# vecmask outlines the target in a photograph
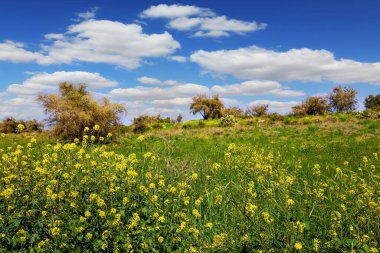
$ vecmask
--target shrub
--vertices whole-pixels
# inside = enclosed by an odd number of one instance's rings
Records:
[[[329,107],[331,111],[338,112],[338,113],[345,112],[351,112],[356,110],[357,103],[356,94],[357,96],[357,91],[350,87],[348,87],[336,86],[331,93],[327,95],[327,97],[329,101]]]
[[[380,119],[380,112],[378,110],[374,110],[368,109],[357,113],[357,117],[361,119]]]
[[[133,133],[138,134],[144,133],[149,130],[149,127],[143,122],[139,122],[133,125],[133,130],[132,128]]]
[[[252,106],[252,107],[247,109],[246,114],[250,116],[257,116],[259,117],[267,115],[268,109],[268,105],[266,104],[261,104],[263,105],[258,105]]]
[[[120,125],[120,116],[125,110],[121,104],[110,103],[109,99],[103,99],[103,103],[101,104],[94,100],[86,90],[87,86],[82,84],[78,86],[65,82],[60,84],[59,89],[59,94],[43,95],[39,95],[37,100],[42,103],[48,116],[48,123],[52,126],[51,133],[56,137],[66,140],[72,140],[76,138],[81,138],[85,135],[84,132],[85,126],[93,129],[95,125],[99,126],[98,130],[96,131],[97,137],[104,136],[111,132],[115,133],[113,126],[117,126]]]
[[[299,105],[292,107],[293,114],[298,116],[313,115],[323,115],[327,113],[328,111],[327,100],[324,98],[319,96],[315,96],[313,97],[309,97],[307,98]]]
[[[23,125],[24,127],[22,131],[25,132],[38,132],[42,131],[43,127],[43,124],[35,119],[31,120],[25,120],[27,121],[21,120],[17,120],[13,118],[9,117],[5,119],[1,122],[0,123],[0,132],[3,133],[14,133],[19,132],[17,128],[18,128],[19,125]]]
[[[172,119],[171,121],[170,117],[162,118],[160,114],[156,115],[151,115],[153,116],[147,115],[141,115],[135,118],[134,117],[133,124],[141,123],[141,122],[145,124],[165,123],[172,123]]]
[[[204,122],[201,120],[199,120],[198,123],[198,127],[200,128],[204,128],[206,126],[205,122]]]
[[[380,94],[376,95],[370,95],[365,98],[365,100],[364,104],[366,109],[375,110],[380,110]]]
[[[190,109],[191,113],[195,114],[200,113],[204,120],[205,119],[212,119],[221,118],[223,113],[224,106],[218,95],[212,96],[214,97],[209,97],[206,95],[198,95],[192,98],[192,102],[190,105]]]
[[[191,124],[187,123],[186,125],[185,123],[182,127],[182,129],[189,129],[193,128]]]
[[[228,115],[226,116],[221,118],[220,125],[220,126],[225,127],[227,127],[235,125],[236,121],[234,116],[232,115]]]
[[[182,122],[183,118],[184,117],[180,114],[179,114],[176,119],[175,121],[177,124]]]
[[[243,115],[243,110],[237,107],[228,107],[223,110],[223,115],[226,116],[231,115],[237,118],[242,117]]]
[[[273,122],[278,121],[283,121],[284,117],[284,116],[277,113],[271,113],[267,115],[269,120]]]

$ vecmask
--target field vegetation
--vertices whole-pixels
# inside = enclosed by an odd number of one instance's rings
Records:
[[[28,131],[21,121],[16,124],[12,133],[0,133],[0,252],[380,252],[380,170],[379,157],[380,129],[375,96],[368,102],[372,107],[361,113],[351,112],[355,107],[355,94],[351,89],[339,87],[327,97],[308,98],[297,107],[290,116],[267,112],[268,105],[257,105],[245,111],[221,106],[219,97],[197,96],[192,103],[200,102],[200,106],[191,104],[193,114],[197,110],[209,119],[182,122],[182,115],[174,119],[143,115],[137,118],[131,126],[121,126],[117,116],[123,109],[106,101],[101,107],[85,93],[87,108],[80,107],[75,93],[86,91],[66,84],[61,86],[61,96],[40,96],[47,107],[50,118],[55,124],[53,131]],[[76,117],[84,116],[79,125],[66,125],[67,110],[54,110],[56,100],[75,112]],[[329,105],[339,94],[347,102]],[[105,117],[96,117],[97,110],[108,112]],[[61,127],[70,128],[63,131],[55,131]]]

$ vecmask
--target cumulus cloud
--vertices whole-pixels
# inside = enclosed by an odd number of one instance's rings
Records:
[[[95,7],[91,8],[85,12],[79,13],[78,12],[78,16],[81,20],[82,19],[86,20],[95,18],[96,14],[96,13],[99,9],[99,7]]]
[[[153,6],[143,11],[140,15],[141,18],[164,18],[171,19],[176,18],[196,15],[201,16],[206,16],[213,15],[213,13],[210,9],[197,7],[198,6],[186,5],[181,5],[175,4],[171,5],[163,4],[158,4],[160,5]]]
[[[143,99],[147,100],[162,99],[168,99],[180,97],[191,97],[197,94],[204,93],[209,93],[209,87],[197,84],[188,83],[186,84],[182,84],[174,86],[166,87],[149,87],[139,86],[132,88],[119,88],[111,90],[109,94],[113,97],[118,98]]]
[[[182,83],[175,80],[165,80],[163,83],[170,86],[178,85],[182,84]]]
[[[86,84],[90,88],[98,88],[113,87],[119,84],[115,81],[109,80],[103,77],[98,73],[85,72],[81,71],[68,72],[64,71],[58,71],[60,72],[48,73],[38,73],[25,80],[22,84],[12,84],[8,86],[7,92],[15,94],[18,96],[34,96],[40,92],[49,92],[56,91],[60,82],[69,82],[75,84]]]
[[[155,85],[159,85],[163,83],[158,79],[156,78],[146,77],[148,76],[144,76],[136,79],[138,80],[138,81],[143,84]]]
[[[169,99],[153,100],[152,103],[155,106],[160,108],[164,107],[171,107],[182,106],[186,106],[190,104],[192,100],[189,96],[188,98],[175,98]]]
[[[252,20],[251,22],[227,18],[226,16],[219,16],[214,12],[212,10],[190,5],[181,5],[175,4],[171,5],[161,4],[160,5],[152,6],[140,14],[140,17],[145,18],[161,18],[170,19],[167,26],[170,28],[182,31],[194,31],[194,36],[199,37],[215,37],[230,36],[231,33],[242,34],[259,30],[265,29],[267,25],[263,23],[258,23]]]
[[[34,98],[28,97],[16,97],[14,98],[6,98],[0,100],[0,119],[7,117],[13,117],[19,119],[42,119],[44,114],[43,115],[43,110],[41,106],[37,102]]]
[[[181,56],[176,56],[178,55],[169,57],[170,60],[175,61],[180,63],[184,63],[187,62],[187,57]]]
[[[224,85],[222,86],[218,85],[214,85],[211,90],[215,93],[222,95],[237,96],[235,95],[252,96],[266,94],[270,94],[275,95],[281,97],[293,97],[304,96],[305,94],[300,91],[290,90],[285,88],[279,83],[275,81],[246,81],[238,84]]]
[[[374,84],[380,84],[380,62],[370,63],[365,63],[347,59],[336,59],[333,53],[326,50],[314,50],[306,48],[298,49],[293,49],[283,52],[279,52],[262,48],[255,46],[229,50],[208,51],[200,50],[192,54],[190,58],[192,62],[196,62],[206,70],[220,75],[229,74],[242,79],[254,79],[280,81],[291,81],[314,82],[328,81],[342,83],[355,83],[362,82]]]
[[[250,106],[254,106],[258,105],[267,104],[270,112],[275,112],[283,114],[291,112],[291,108],[297,105],[301,102],[293,101],[284,102],[282,101],[262,100],[257,100],[247,104]]]
[[[167,32],[156,34],[148,34],[144,33],[141,26],[136,24],[125,24],[117,21],[88,19],[76,24],[69,26],[66,32],[62,34],[52,33],[46,34],[45,37],[49,43],[41,46],[42,53],[38,52],[32,52],[25,49],[23,44],[10,41],[6,41],[0,44],[0,61],[21,62],[36,62],[43,65],[54,64],[69,64],[76,62],[104,63],[117,65],[123,68],[132,69],[139,67],[143,58],[165,57],[173,53],[181,45]]]
[[[125,68],[132,69],[137,68],[141,63],[141,58],[158,57],[166,56],[174,52],[180,45],[169,33],[165,32],[161,34],[144,34],[141,26],[136,24],[124,24],[120,22],[105,20],[96,20],[90,19],[69,27],[63,38],[55,40],[51,45],[45,45],[44,49],[48,54],[46,60],[42,62],[46,64],[57,63],[62,63],[69,64],[77,61],[97,63],[105,63],[114,64]]]
[[[22,43],[15,42],[13,41],[7,40],[2,43],[0,43],[0,61],[8,61],[14,63],[36,62],[38,62],[43,59],[43,55],[39,53],[30,52],[25,49],[25,45]]]

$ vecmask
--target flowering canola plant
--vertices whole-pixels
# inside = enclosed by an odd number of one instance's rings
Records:
[[[165,159],[149,151],[140,157],[132,153],[127,155],[118,154],[105,145],[75,142],[48,144],[33,139],[24,146],[19,145],[0,150],[0,251],[19,251],[42,252],[64,251],[85,252],[243,252],[317,252],[355,250],[359,252],[378,252],[380,233],[380,197],[379,162],[377,154],[363,158],[361,168],[352,168],[345,162],[338,168],[323,168],[317,164],[304,167],[299,161],[284,163],[278,154],[248,146],[230,144],[221,162],[211,162],[209,167],[200,169],[188,168],[174,172],[165,167]],[[146,138],[139,137],[140,142]]]

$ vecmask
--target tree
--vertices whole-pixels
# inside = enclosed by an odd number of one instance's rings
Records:
[[[238,118],[243,116],[243,110],[241,108],[235,107],[227,107],[229,108],[224,108],[223,111],[223,116],[229,116],[227,115],[233,116]]]
[[[301,116],[308,115],[323,115],[327,113],[328,111],[327,101],[325,98],[318,96],[312,96],[314,97],[309,97],[307,98],[299,105],[292,107],[293,113],[293,114]]]
[[[34,119],[30,120],[17,120],[13,118],[9,117],[4,119],[0,122],[0,133],[16,133],[19,125],[23,125],[24,127],[23,132],[39,132],[43,130],[43,124],[40,122]]]
[[[364,104],[366,108],[366,109],[373,110],[380,110],[380,94],[376,95],[370,95],[365,98],[365,100]]]
[[[213,97],[209,97],[206,95],[197,95],[192,98],[192,102],[190,105],[190,110],[194,115],[198,113],[200,113],[204,120],[205,119],[210,119],[221,118],[223,113],[224,106],[218,95],[214,95]]]
[[[121,124],[120,119],[120,115],[126,111],[121,104],[111,103],[108,99],[104,98],[102,104],[100,104],[92,98],[90,94],[86,90],[87,86],[83,84],[76,86],[70,83],[64,82],[59,85],[59,94],[41,95],[38,96],[37,100],[41,102],[48,117],[48,124],[52,126],[51,131],[54,136],[67,140],[72,140],[75,138],[81,138],[84,134],[85,127],[93,128],[96,124],[98,126],[96,131],[98,136],[105,136],[110,132],[112,132],[113,127]]]
[[[356,94],[357,96],[357,91],[350,87],[343,87],[339,85],[339,86],[335,87],[331,93],[327,95],[327,99],[329,100],[329,107],[331,111],[335,111],[339,113],[344,112],[348,112],[356,110],[357,103]]]
[[[262,104],[260,105],[256,105],[251,107],[247,109],[246,114],[249,115],[261,117],[262,116],[267,115],[268,109],[268,105],[266,104]]]
[[[184,117],[180,114],[179,114],[176,119],[175,121],[177,124],[182,122],[183,118]]]

